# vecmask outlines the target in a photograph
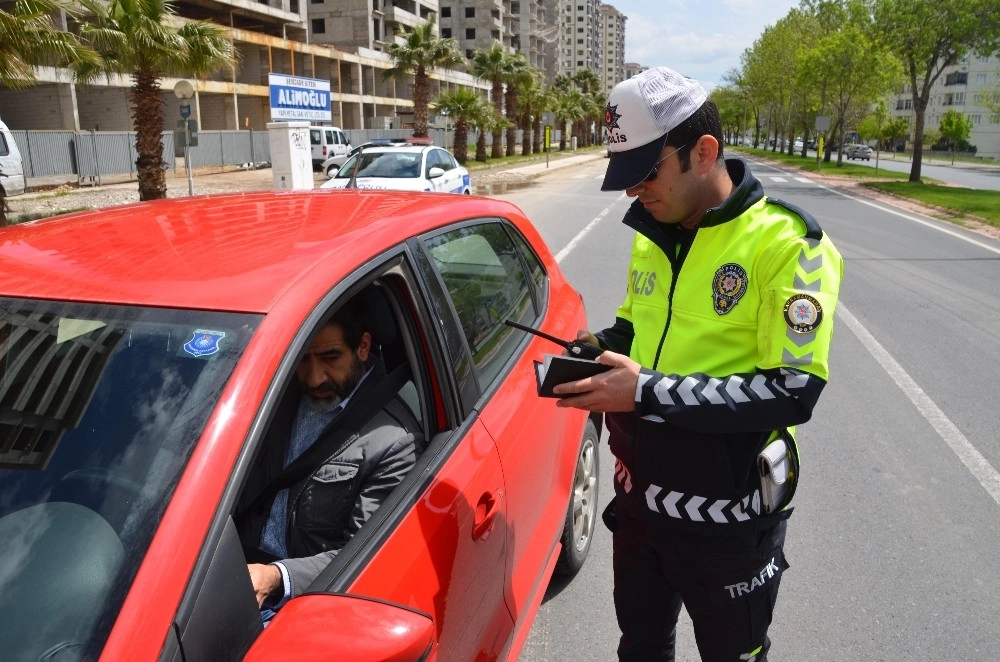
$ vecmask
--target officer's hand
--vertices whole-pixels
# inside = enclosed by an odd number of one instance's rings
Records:
[[[559,385],[552,389],[554,393],[561,396],[570,395],[557,401],[557,407],[574,407],[596,412],[626,412],[635,410],[634,400],[640,369],[639,364],[624,355],[605,350],[595,361],[600,364],[613,366],[611,370],[592,377]]]
[[[598,338],[592,333],[587,330],[578,330],[577,335],[576,341],[583,342],[597,346],[601,346],[600,345]]]
[[[281,572],[275,565],[253,564],[248,564],[248,568],[253,586],[257,599],[259,607],[262,607],[265,600],[269,597],[280,595],[283,591],[283,584]]]

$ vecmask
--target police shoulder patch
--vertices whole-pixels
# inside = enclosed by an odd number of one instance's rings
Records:
[[[818,300],[809,295],[800,293],[794,295],[787,300],[784,306],[784,316],[787,324],[791,330],[797,333],[809,333],[813,331],[821,324],[823,316],[822,307]]]
[[[727,263],[719,268],[716,272],[713,283],[713,299],[715,312],[720,315],[727,314],[738,302],[745,293],[748,285],[748,277],[744,268],[736,263]]]

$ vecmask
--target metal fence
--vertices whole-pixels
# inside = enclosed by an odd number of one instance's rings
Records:
[[[135,132],[101,131],[43,131],[11,130],[21,154],[26,181],[29,186],[32,179],[56,176],[75,177],[80,184],[101,184],[101,177],[113,175],[135,175]],[[242,130],[238,131],[198,131],[198,145],[189,149],[192,167],[221,167],[270,161],[269,135],[267,131]],[[355,147],[374,138],[406,138],[412,134],[409,129],[373,130],[344,130],[348,138]],[[162,133],[164,163],[169,170],[177,167],[177,157],[184,153],[176,144],[173,130]],[[429,134],[434,143],[452,150],[453,131],[431,128]],[[478,134],[470,131],[469,146],[475,145]],[[516,141],[519,146],[522,132],[518,129]]]

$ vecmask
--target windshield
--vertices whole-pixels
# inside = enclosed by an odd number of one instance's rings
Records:
[[[7,659],[92,658],[103,644],[193,448],[260,317],[255,315],[0,299],[0,610],[0,648]]]
[[[338,179],[350,179],[354,173],[355,168],[358,168],[357,177],[393,178],[420,178],[421,172],[422,152],[362,152],[347,160],[334,177]],[[356,165],[359,158],[361,165]]]

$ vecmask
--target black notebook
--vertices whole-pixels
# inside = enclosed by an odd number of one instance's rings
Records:
[[[563,395],[557,395],[552,392],[553,387],[559,384],[576,381],[581,379],[599,374],[611,369],[611,366],[603,365],[592,360],[562,355],[545,354],[543,362],[534,361],[538,395],[542,397],[567,397]]]

